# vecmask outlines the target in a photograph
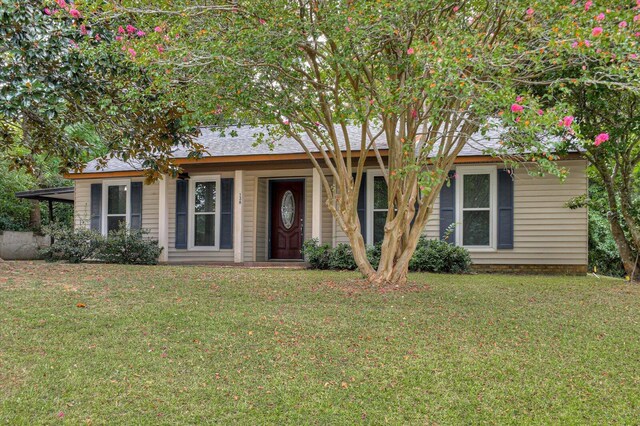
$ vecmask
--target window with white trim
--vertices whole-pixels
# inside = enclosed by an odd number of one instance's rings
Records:
[[[468,248],[491,249],[495,247],[497,224],[497,178],[495,166],[482,167],[470,166],[456,168],[457,178],[456,194],[457,208],[457,244]]]
[[[208,176],[206,177],[193,177],[190,179],[189,222],[189,248],[196,249],[217,249],[219,246],[220,225],[219,202],[220,176]]]
[[[103,203],[102,201],[103,214],[102,233],[105,235],[112,231],[118,230],[122,223],[128,226],[128,222],[130,207],[130,181],[103,181]]]
[[[388,191],[385,178],[379,170],[368,170],[366,176],[366,230],[362,230],[366,243],[370,245],[374,245],[382,241],[384,237],[384,228],[386,221],[388,209]]]
[[[372,176],[373,185],[372,196],[372,218],[371,222],[372,228],[372,236],[370,242],[374,245],[382,241],[384,237],[384,228],[386,221],[388,209],[388,191],[386,182],[383,176]]]

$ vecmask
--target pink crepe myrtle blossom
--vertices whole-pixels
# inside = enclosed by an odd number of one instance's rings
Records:
[[[415,52],[413,48],[409,48],[407,51],[408,56],[409,55],[413,55]]]
[[[640,21],[640,14],[636,15],[635,15],[633,19],[633,22],[637,22]]]
[[[161,45],[156,45],[157,50],[159,53],[163,53],[164,51],[164,47]]]
[[[283,124],[288,126],[289,124],[290,126],[290,121],[287,119],[286,118],[283,122]]]
[[[132,34],[136,32],[136,28],[130,24],[126,26],[126,29],[127,33]]]
[[[52,13],[50,9],[48,8],[44,8],[44,13],[47,15],[51,15]]]
[[[603,28],[601,27],[594,27],[591,33],[593,37],[596,37],[602,34],[603,30]]]
[[[580,45],[579,44],[577,41],[574,41],[571,45],[571,47],[575,49],[576,48]]]
[[[519,115],[515,120],[516,123],[519,123],[521,121],[521,117]]]
[[[266,24],[266,20],[262,18],[260,18],[259,21],[260,25],[264,25]]]
[[[626,21],[621,21],[618,26],[620,27],[618,28],[626,28],[628,24]]]
[[[86,26],[83,23],[80,27],[80,31],[82,35],[87,35],[88,33]]]
[[[539,109],[537,112],[538,115],[541,116],[545,113],[544,112],[542,109]]]
[[[585,11],[587,11],[592,7],[593,3],[594,2],[590,0],[586,2],[584,6]]]
[[[76,9],[70,9],[69,12],[71,16],[77,19],[81,18],[81,16],[80,12]]]
[[[565,116],[561,121],[559,124],[560,126],[568,128],[571,127],[572,124],[574,120],[574,117],[572,116]]]
[[[609,139],[609,134],[607,133],[601,133],[595,137],[594,144],[596,146],[598,146]]]
[[[143,37],[147,34],[144,31],[140,30],[139,29],[136,33],[137,36],[139,37]]]
[[[119,26],[117,31],[119,34],[123,34],[125,33],[125,29],[121,26]]]
[[[598,21],[603,21],[606,17],[607,16],[603,13],[599,13],[596,17],[595,20]]]
[[[101,38],[100,34],[96,34],[94,38],[95,38],[95,40],[99,42],[100,40],[101,42]]]
[[[514,113],[519,113],[523,111],[524,109],[522,106],[516,103],[515,103],[511,105],[511,111]]]
[[[635,60],[638,59],[638,54],[633,53],[629,55],[629,59]]]
[[[592,44],[590,40],[585,40],[584,43],[586,47],[591,47]]]
[[[65,0],[56,0],[56,4],[57,3],[59,7],[64,8],[68,7],[67,6],[67,4]]]
[[[162,27],[158,26],[157,25],[154,29],[155,32],[160,33],[163,31]]]
[[[115,37],[115,40],[118,41],[122,41],[123,37],[122,39],[122,36],[119,35]]]
[[[534,14],[534,9],[530,7],[526,10],[526,14],[530,16]]]
[[[132,58],[135,58],[137,54],[137,52],[132,48],[130,48],[127,50],[129,54]]]
[[[458,11],[460,7],[456,5],[455,7],[454,5],[453,12],[457,12]]]
[[[350,32],[350,27],[348,26],[346,26],[345,29],[346,32]]]
[[[518,103],[522,102],[524,98],[522,97],[524,96],[517,96],[516,99],[516,103]]]

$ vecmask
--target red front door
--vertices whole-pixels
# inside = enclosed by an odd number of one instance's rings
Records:
[[[303,240],[303,220],[304,216],[303,207],[304,181],[271,181],[271,230],[270,234],[271,238],[270,245],[271,253],[270,255],[271,259],[302,259],[301,251]]]

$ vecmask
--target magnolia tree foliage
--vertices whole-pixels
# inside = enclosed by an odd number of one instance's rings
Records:
[[[151,174],[157,171],[173,171],[167,154],[175,144],[191,145],[192,130],[185,127],[182,117],[185,110],[179,104],[164,97],[153,85],[153,74],[108,46],[115,41],[115,32],[102,17],[88,13],[85,2],[8,0],[0,0],[0,148],[19,165],[33,168],[40,158],[59,158],[61,171],[80,170],[87,160],[104,155],[139,159]]]
[[[475,133],[500,128],[502,148],[493,151],[511,164],[525,160],[562,177],[567,172],[555,165],[560,142],[575,132],[572,105],[539,88],[559,89],[575,85],[614,87],[620,90],[637,91],[638,4],[629,2],[467,1],[319,1],[254,0],[248,1],[123,1],[113,3],[112,23],[120,22],[120,50],[134,62],[158,70],[154,84],[170,91],[176,100],[189,104],[194,122],[205,124],[221,116],[272,126],[268,135],[257,135],[258,140],[272,141],[284,134],[299,140],[317,171],[327,171],[332,180],[322,178],[328,207],[349,238],[358,267],[371,282],[405,282],[407,266],[439,192],[458,153]],[[388,208],[381,258],[377,271],[368,262],[356,209],[365,156],[374,153],[388,185]],[[383,136],[388,147],[388,161],[383,163],[378,147]],[[360,130],[358,138],[349,138],[346,128],[355,124]],[[319,151],[320,160],[311,155],[310,150]],[[564,76],[565,70],[578,71]]]

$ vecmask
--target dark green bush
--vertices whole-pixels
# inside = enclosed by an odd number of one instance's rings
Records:
[[[104,239],[100,245],[96,254],[97,259],[110,263],[123,264],[147,264],[145,265],[157,264],[162,248],[158,246],[158,240],[147,239],[148,231],[142,230],[128,229],[124,224],[118,229],[109,233],[108,237]]]
[[[53,225],[44,228],[45,234],[53,237],[53,243],[39,252],[42,258],[48,261],[66,261],[72,263],[79,263],[94,256],[102,243],[103,237],[94,231],[85,228],[75,229],[69,227],[57,225]]]
[[[445,241],[435,240],[430,240],[422,236],[408,267],[410,271],[445,273],[462,273],[469,272],[471,264],[471,259],[468,251],[464,248],[452,245]],[[306,241],[303,246],[303,253],[307,261],[313,269],[356,270],[357,266],[354,260],[352,250],[348,244],[339,244],[333,249],[328,244],[320,245],[315,239]],[[367,247],[367,256],[374,270],[378,267],[381,253],[381,243]]]
[[[413,271],[443,273],[463,273],[469,271],[472,262],[468,251],[464,248],[450,244],[445,241],[435,240],[430,240],[423,236],[419,242],[409,265],[409,270]]]
[[[329,269],[329,263],[331,248],[329,244],[320,245],[318,239],[312,239],[304,242],[302,250],[305,259],[309,264],[312,269]]]
[[[341,243],[331,250],[329,258],[329,268],[336,270],[354,270],[357,268],[350,245],[343,243]]]
[[[594,270],[599,274],[620,277],[625,276],[625,271],[617,247],[610,230],[610,225],[608,219],[600,212],[594,209],[589,209],[589,256],[589,267]]]
[[[374,269],[377,269],[379,265],[381,254],[381,243],[378,243],[372,246],[367,246],[367,257],[371,265]]]

